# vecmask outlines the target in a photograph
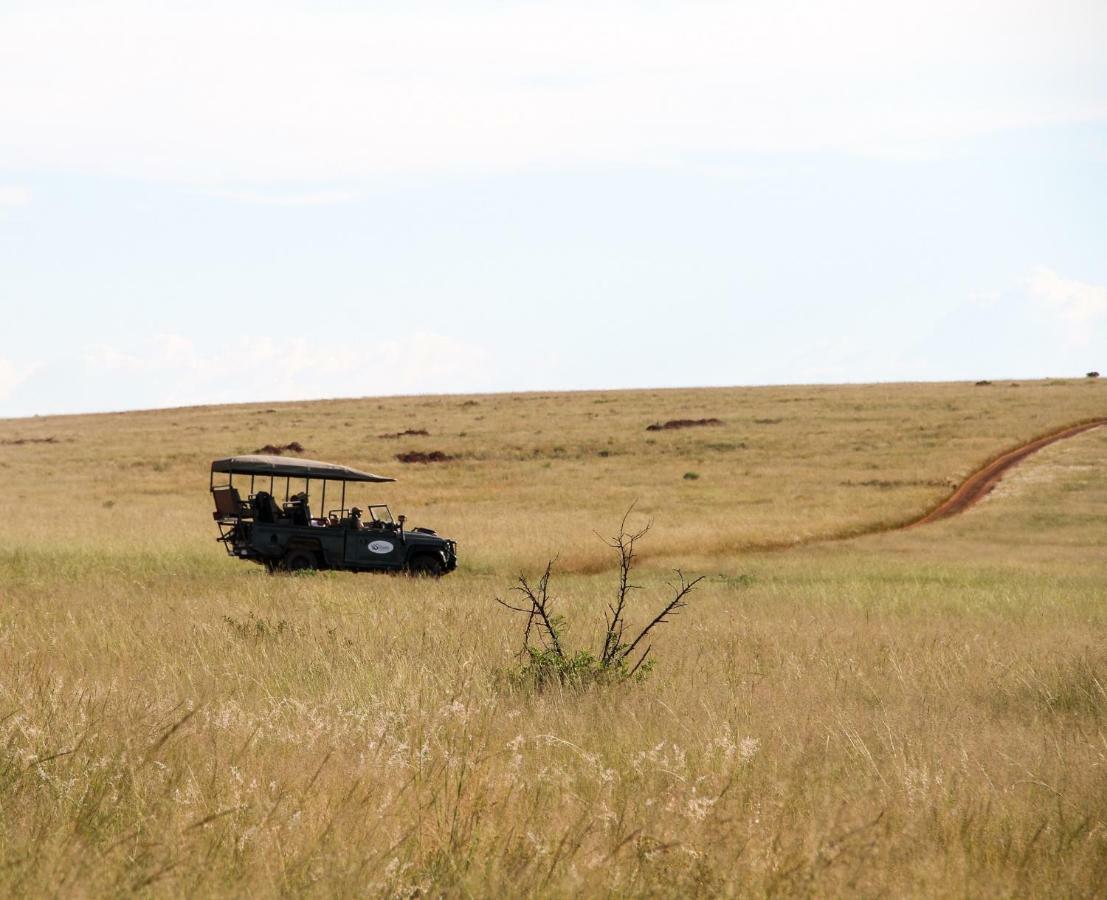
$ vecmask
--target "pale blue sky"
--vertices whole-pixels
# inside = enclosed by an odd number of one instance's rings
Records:
[[[0,4],[0,308],[6,339],[0,347],[0,416],[236,401],[429,392],[1080,375],[1107,362],[1107,3],[949,4],[475,3],[381,5],[265,3],[166,5],[132,2]]]

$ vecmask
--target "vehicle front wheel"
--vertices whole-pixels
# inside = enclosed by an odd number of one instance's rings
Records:
[[[282,568],[286,571],[292,573],[314,570],[318,568],[318,563],[314,555],[306,551],[299,550],[290,552],[285,558],[282,563]]]
[[[408,572],[414,577],[441,577],[445,571],[445,565],[439,557],[424,553],[414,557],[408,564]]]

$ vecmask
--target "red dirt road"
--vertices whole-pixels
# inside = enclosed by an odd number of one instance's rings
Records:
[[[1107,417],[1073,425],[1035,439],[1001,455],[967,478],[950,497],[934,509],[918,519],[903,526],[905,529],[931,523],[957,514],[974,505],[990,493],[1006,472],[1034,453],[1055,442],[1107,425]]]

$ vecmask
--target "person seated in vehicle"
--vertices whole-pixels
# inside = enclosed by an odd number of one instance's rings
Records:
[[[362,515],[362,510],[355,506],[350,511],[350,517],[346,520],[347,524],[347,527],[354,531],[360,531],[362,527],[361,519]]]
[[[291,519],[291,524],[299,526],[308,526],[311,522],[310,510],[307,493],[301,492],[292,496],[288,505],[289,515]]]
[[[270,524],[274,523],[282,514],[280,509],[275,500],[269,492],[265,491],[258,491],[254,497],[250,501],[255,510],[256,518],[258,522]]]

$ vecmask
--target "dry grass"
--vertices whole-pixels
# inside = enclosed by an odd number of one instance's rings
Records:
[[[1107,384],[1085,382],[689,391],[334,402],[0,422],[0,440],[56,438],[56,442],[0,445],[8,513],[0,524],[0,886],[7,894],[304,894],[997,895],[1101,896],[1107,889],[1107,538],[1103,429],[1045,449],[968,515],[931,527],[768,554],[742,547],[900,520],[938,501],[953,481],[999,449],[1057,425],[1102,413]],[[297,440],[315,455],[402,476],[376,495],[460,541],[464,568],[438,583],[336,573],[276,579],[221,555],[210,520],[205,465],[213,456]],[[590,529],[610,530],[632,498],[653,520],[640,603],[655,605],[668,564],[710,574],[681,619],[658,636],[658,667],[645,684],[582,692],[513,693],[495,675],[518,647],[516,623],[493,603],[523,566],[530,573],[561,549],[560,602],[586,641],[601,627],[597,603],[611,592],[610,560]],[[438,449],[462,458],[436,467],[386,466],[396,451]],[[712,417],[723,426],[649,434],[652,421]],[[431,435],[379,438],[412,427]]]

